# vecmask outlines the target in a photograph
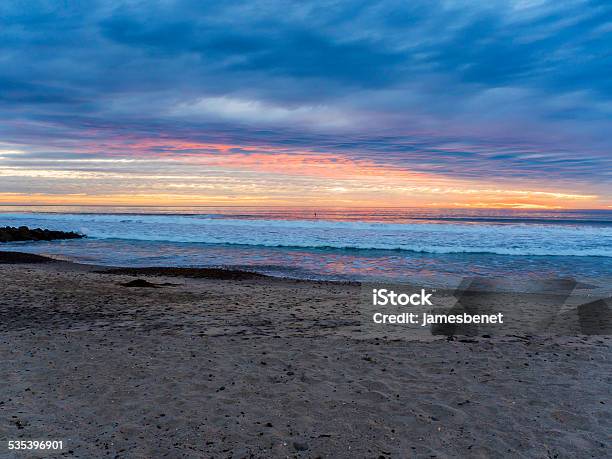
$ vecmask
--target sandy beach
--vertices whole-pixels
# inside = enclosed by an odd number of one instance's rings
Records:
[[[0,7],[0,459],[210,459],[291,458],[370,459],[439,458],[612,459],[612,83],[612,1],[581,0],[417,1],[288,1],[98,0],[90,2],[7,0]]]
[[[359,284],[305,281],[213,272],[156,275],[155,271],[118,274],[101,273],[99,267],[4,256],[0,294],[0,437],[4,440],[37,439],[63,440],[65,447],[60,453],[35,453],[37,457],[199,458],[206,457],[547,457],[606,457],[612,432],[610,336],[569,333],[564,336],[515,336],[455,338],[433,337],[428,341],[372,336],[363,326],[355,302],[360,288]],[[3,449],[0,457],[31,457]],[[136,280],[154,283],[156,287],[128,286]],[[528,298],[513,293],[516,303],[529,305]]]

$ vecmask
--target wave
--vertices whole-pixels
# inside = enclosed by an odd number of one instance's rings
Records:
[[[176,217],[211,219],[268,220],[300,220],[401,223],[422,222],[493,223],[503,224],[512,223],[539,224],[612,226],[612,209],[552,210],[472,209],[379,208],[359,208],[355,209],[329,208],[254,207],[215,207],[202,211],[209,206],[183,207],[162,207],[62,206],[15,206],[15,210],[9,210],[14,206],[0,206],[0,219],[4,216],[44,215],[50,218],[71,218],[80,219],[86,216],[93,218],[150,218],[161,217],[165,219]]]
[[[415,222],[346,221],[334,220],[301,219],[297,220],[276,218],[272,219],[258,218],[243,219],[219,214],[171,214],[97,214],[91,213],[81,214],[41,213],[1,213],[0,222],[13,225],[31,223],[40,224],[58,222],[74,223],[81,226],[90,224],[115,223],[122,224],[126,223],[147,225],[152,224],[197,226],[224,226],[229,225],[257,227],[278,227],[320,229],[377,229],[393,231],[406,231],[413,229],[446,232],[478,231],[483,228],[495,229],[500,228],[510,229],[536,226],[543,228],[554,228],[560,231],[571,231],[576,230],[597,233],[601,231],[612,231],[612,228],[601,228],[601,226],[612,226],[612,221],[600,220],[574,220],[538,219],[484,218],[443,217],[431,218],[409,218]],[[507,223],[504,225],[498,225],[494,223]],[[13,221],[21,223],[11,223]]]
[[[369,250],[431,254],[479,254],[532,256],[612,257],[612,228],[604,226],[512,223],[506,224],[450,222],[396,223],[312,220],[242,219],[213,217],[209,214],[202,215],[62,214],[33,213],[29,214],[0,214],[1,224],[39,226],[57,230],[77,230],[97,240],[116,240],[161,243],[178,243],[315,250]]]
[[[596,219],[585,219],[549,218],[507,217],[411,217],[410,220],[420,221],[418,220],[429,221],[451,222],[494,223],[514,223],[537,224],[566,225],[585,225],[612,226],[612,220]]]
[[[326,244],[301,244],[297,242],[288,244],[268,243],[247,243],[212,241],[197,241],[184,238],[158,238],[154,239],[134,236],[129,238],[95,238],[93,239],[107,240],[160,243],[197,244],[207,246],[220,246],[250,248],[286,249],[334,251],[365,251],[406,252],[428,254],[456,254],[526,256],[559,256],[582,257],[612,257],[612,250],[599,249],[567,250],[559,250],[553,251],[542,248],[532,248],[516,249],[500,247],[478,247],[456,246],[452,247],[438,246],[389,246],[381,244],[334,245]]]

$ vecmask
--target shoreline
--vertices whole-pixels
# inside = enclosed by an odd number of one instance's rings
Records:
[[[0,250],[0,266],[4,264],[10,265],[29,264],[63,264],[67,266],[77,267],[101,274],[110,274],[132,276],[163,276],[178,277],[205,278],[225,280],[234,279],[262,278],[282,280],[297,282],[316,282],[343,285],[358,285],[362,282],[351,280],[340,280],[310,279],[287,276],[280,276],[261,273],[254,270],[248,270],[222,266],[199,267],[187,266],[147,266],[139,267],[104,265],[83,263],[26,252]]]
[[[582,284],[572,279],[547,279],[526,285],[530,288],[524,291],[507,289],[495,279],[475,278],[456,287],[439,288],[435,287],[426,293],[421,284],[408,282],[401,284],[309,279],[275,276],[244,270],[219,267],[115,267],[78,263],[22,252],[0,251],[0,270],[14,272],[19,276],[28,275],[56,276],[60,278],[76,276],[86,278],[93,286],[104,285],[106,289],[120,294],[134,292],[136,299],[141,292],[154,288],[172,304],[174,295],[207,287],[218,291],[217,299],[230,295],[232,289],[258,289],[258,304],[262,306],[266,288],[290,290],[285,299],[290,302],[292,295],[298,294],[309,302],[311,293],[323,289],[340,296],[344,310],[326,311],[327,316],[334,314],[357,326],[364,333],[359,339],[378,337],[411,341],[428,341],[442,337],[475,336],[470,324],[482,325],[479,334],[495,340],[523,336],[529,339],[550,339],[554,340],[591,335],[608,338],[612,332],[612,300],[605,291],[594,293],[589,284]],[[372,286],[377,290],[380,285],[404,288],[429,299],[424,305],[403,307],[398,302],[394,309],[385,309],[371,304]],[[401,327],[377,327],[373,324],[394,325],[421,323],[419,334]],[[410,316],[425,318],[438,317],[438,321],[403,319]],[[515,322],[507,328],[487,328],[486,324],[498,324],[505,327],[507,322]],[[488,320],[473,321],[459,320],[467,315]],[[533,328],[528,325],[546,323],[544,328]],[[435,297],[434,305],[429,300],[433,293]],[[490,320],[491,316],[504,319]],[[227,296],[226,301],[235,301]]]
[[[246,279],[250,277],[283,281],[345,285],[405,285],[419,289],[424,286],[449,293],[464,289],[467,281],[472,280],[472,290],[511,293],[552,293],[558,287],[565,293],[569,283],[575,282],[576,293],[581,296],[608,297],[612,294],[612,285],[601,285],[612,281],[612,277],[597,279],[594,283],[589,279],[585,282],[569,277],[534,277],[530,279],[509,278],[502,276],[489,277],[480,275],[460,278],[456,276],[431,279],[413,279],[409,277],[401,281],[390,279],[335,279],[312,277],[292,276],[288,274],[274,274],[257,271],[256,267],[225,265],[197,266],[191,265],[163,266],[130,266],[79,262],[53,255],[40,255],[36,253],[4,250],[0,244],[0,266],[4,264],[22,264],[35,263],[62,264],[94,272],[119,275],[205,278],[218,279]]]

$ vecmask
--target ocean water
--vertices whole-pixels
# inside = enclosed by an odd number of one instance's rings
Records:
[[[3,244],[0,249],[27,251],[82,262],[116,266],[222,266],[246,268],[268,274],[301,278],[348,280],[384,280],[395,281],[416,280],[444,284],[473,276],[508,278],[571,277],[601,284],[609,283],[612,276],[612,211],[553,211],[398,209],[296,209],[272,207],[185,208],[33,207],[0,206],[0,225],[40,227],[58,230],[74,230],[88,235],[82,240]]]

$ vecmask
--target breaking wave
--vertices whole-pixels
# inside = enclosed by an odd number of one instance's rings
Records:
[[[534,223],[516,222],[501,224],[493,222],[444,222],[396,223],[310,220],[242,219],[212,214],[196,215],[92,214],[9,213],[0,215],[0,224],[15,226],[23,225],[61,230],[77,230],[94,239],[209,244],[311,250],[377,251],[443,254],[491,254],[515,256],[547,256],[612,257],[612,227],[577,223]]]

